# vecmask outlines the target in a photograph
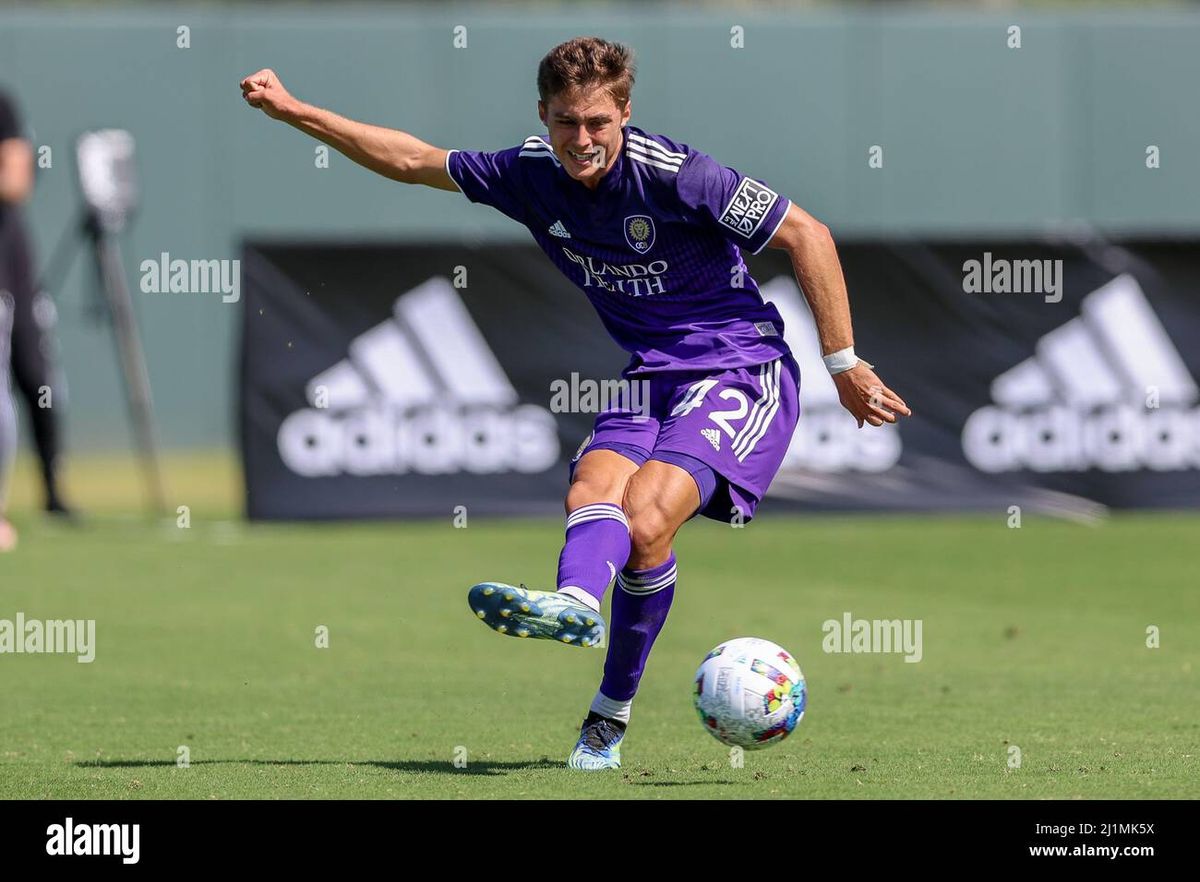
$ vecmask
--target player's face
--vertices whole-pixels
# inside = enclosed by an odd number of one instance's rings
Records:
[[[631,103],[627,102],[622,110],[608,92],[600,87],[588,90],[577,89],[554,96],[547,102],[539,102],[539,115],[549,131],[552,148],[565,169],[571,177],[593,188],[615,161],[621,147],[622,129],[631,116]]]

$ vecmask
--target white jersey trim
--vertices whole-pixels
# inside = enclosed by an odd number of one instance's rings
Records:
[[[553,151],[553,148],[538,136],[529,136],[523,143],[519,155],[521,157],[544,158],[548,157],[552,159],[556,165],[561,165],[560,161]]]
[[[792,204],[790,200],[785,200],[787,204],[783,213],[779,221],[764,242],[755,250],[751,254],[759,254],[772,240],[786,218]]]
[[[457,188],[459,192],[466,196],[465,192],[459,182],[454,177],[450,168],[450,158],[453,153],[460,152],[456,149],[448,149],[445,161],[445,168],[447,175]]]
[[[649,154],[641,152],[637,145],[631,143],[627,145],[627,155],[632,159],[651,166],[676,173],[680,170],[680,164],[674,164],[671,162]]]
[[[687,154],[671,151],[666,148],[662,145],[650,139],[635,133],[630,133],[627,138],[631,143],[635,143],[640,147],[648,152],[659,154],[661,158],[667,161],[681,162],[687,158]]]

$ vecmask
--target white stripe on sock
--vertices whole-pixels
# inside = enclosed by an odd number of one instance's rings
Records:
[[[677,564],[673,564],[668,570],[659,574],[654,576],[646,575],[636,575],[626,570],[622,571],[621,575],[626,584],[633,586],[639,586],[658,582],[667,577],[674,577],[677,571]]]
[[[653,579],[643,579],[631,578],[627,576],[623,577],[624,584],[628,587],[635,588],[639,588],[662,583],[665,581],[670,581],[674,579],[677,571],[673,569]]]
[[[603,510],[619,512],[623,514],[621,506],[611,503],[595,503],[581,506],[571,512],[572,515],[587,511],[596,510]]]
[[[609,512],[599,512],[597,513],[590,513],[579,516],[573,516],[566,521],[566,528],[568,529],[581,523],[610,519],[628,527],[628,522],[626,518]]]
[[[651,582],[639,582],[631,581],[622,575],[618,575],[617,582],[618,586],[627,593],[634,595],[646,595],[655,593],[664,589],[675,582],[677,577],[674,567],[669,573]]]
[[[628,521],[622,507],[612,504],[599,503],[580,507],[569,514],[566,519],[566,529],[578,524],[594,520],[613,519],[628,527]]]

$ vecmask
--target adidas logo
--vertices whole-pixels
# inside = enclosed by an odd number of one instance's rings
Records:
[[[276,439],[282,460],[293,472],[308,477],[350,474],[418,474],[542,472],[558,464],[559,444],[555,417],[543,407],[519,403],[517,393],[450,281],[434,277],[396,299],[392,317],[359,335],[349,344],[347,357],[310,379],[304,392],[310,407],[292,413],[282,422]]]
[[[554,224],[548,230],[551,235],[562,238],[571,238],[571,236],[563,224],[561,220],[556,220]]]
[[[794,278],[781,275],[760,286],[762,297],[776,306],[783,321],[784,337],[798,364],[802,381],[800,385],[801,416],[782,464],[782,470],[802,470],[821,473],[860,472],[877,473],[887,471],[899,460],[902,447],[900,433],[894,424],[859,432],[856,420],[842,407],[837,389],[823,362],[815,323]],[[784,492],[790,478],[784,473],[773,484],[775,494]]]
[[[1028,469],[1039,472],[1076,471],[1094,468],[1113,473],[1143,468],[1166,471],[1200,467],[1200,408],[1188,409],[1197,399],[1198,387],[1135,278],[1122,274],[1083,298],[1079,315],[1039,339],[1034,355],[1001,374],[990,384],[993,404],[976,410],[962,427],[963,454],[978,470],[993,473]]]
[[[714,449],[719,452],[720,448],[720,434],[718,430],[711,428],[704,428],[700,430],[701,435],[707,439]]]

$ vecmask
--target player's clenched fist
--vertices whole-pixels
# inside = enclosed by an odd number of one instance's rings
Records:
[[[275,119],[282,119],[287,116],[293,105],[295,100],[285,88],[273,70],[263,69],[243,79],[240,84],[244,98],[250,106],[261,109],[269,116]]]

